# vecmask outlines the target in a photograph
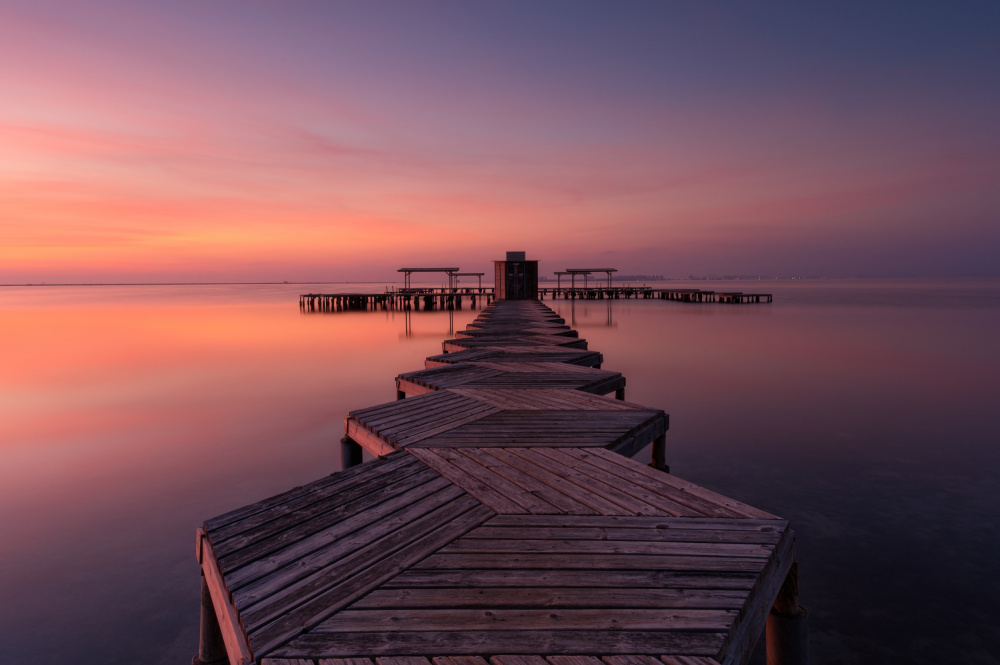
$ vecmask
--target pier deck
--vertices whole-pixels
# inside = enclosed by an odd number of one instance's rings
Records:
[[[197,538],[201,561],[214,569],[223,616],[238,618],[238,623],[225,628],[244,657],[275,664],[323,663],[326,658],[447,657],[479,657],[503,664],[505,656],[650,656],[684,664],[684,657],[699,657],[699,663],[743,663],[749,654],[794,557],[792,534],[786,521],[607,451],[574,448],[423,449],[401,451],[207,522]]]
[[[555,334],[492,334],[473,337],[460,338],[445,340],[442,344],[443,351],[452,352],[465,349],[500,346],[514,347],[519,346],[553,346],[586,350],[588,345],[585,339],[569,337]]]
[[[429,392],[353,412],[345,420],[346,443],[364,447],[379,458],[206,521],[197,534],[197,552],[209,605],[231,665],[618,665],[738,665],[746,663],[786,580],[794,574],[794,535],[785,520],[659,470],[668,416],[662,411],[584,391],[620,379],[622,375],[563,362],[554,363],[513,357],[596,353],[554,346],[521,346],[519,337],[499,336],[489,346],[442,354],[467,359],[397,376],[397,387]],[[500,301],[478,317],[476,330],[552,321],[551,310],[537,301]],[[553,383],[577,375],[592,380],[572,387],[531,384],[531,374]],[[628,459],[654,441],[654,466]],[[506,354],[507,361],[483,360],[482,354]],[[549,339],[583,341],[549,333]]]
[[[398,396],[414,396],[437,390],[459,387],[472,388],[496,387],[501,388],[569,388],[600,395],[616,392],[616,397],[624,399],[625,378],[620,373],[563,363],[539,362],[468,362],[401,374],[396,379]]]
[[[402,447],[537,446],[592,446],[605,447],[630,457],[667,432],[667,417],[665,412],[607,397],[566,389],[452,388],[351,412],[346,419],[345,430],[346,436],[374,455],[383,455]]]
[[[495,346],[480,347],[430,356],[425,359],[425,367],[428,368],[465,362],[483,361],[494,362],[557,362],[590,367],[600,368],[603,362],[603,356],[600,352],[549,346]]]

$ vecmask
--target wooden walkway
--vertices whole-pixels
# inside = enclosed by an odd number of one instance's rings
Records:
[[[784,583],[794,575],[794,536],[785,520],[661,471],[666,413],[602,395],[625,387],[622,375],[573,363],[471,359],[398,375],[397,388],[407,398],[351,412],[345,422],[345,447],[361,446],[379,458],[209,520],[198,530],[197,547],[210,615],[214,612],[230,663],[274,665],[732,665],[746,663]],[[518,325],[537,330],[539,321],[555,322],[549,309],[537,301],[500,301],[487,308],[470,331]],[[443,354],[518,353],[526,348],[505,334],[488,347]],[[653,466],[629,458],[654,442]],[[557,322],[547,336],[574,341]],[[592,352],[542,349],[531,354]]]
[[[299,298],[300,310],[307,313],[329,313],[341,311],[376,309],[420,309],[421,303],[426,311],[438,307],[450,309],[462,308],[463,298],[469,298],[472,306],[476,306],[477,296],[489,304],[494,296],[492,287],[468,288],[398,289],[375,294],[357,293],[315,294],[302,294]],[[658,289],[646,286],[619,286],[579,288],[543,287],[538,289],[539,298],[543,300],[547,296],[551,299],[658,299],[686,303],[716,303],[739,304],[771,303],[774,295],[766,293],[720,292],[696,289]],[[553,312],[553,318],[541,317],[534,320],[533,324],[542,326],[548,321],[564,322]]]
[[[501,362],[558,362],[600,368],[603,362],[603,355],[597,351],[570,349],[548,346],[506,346],[494,345],[429,356],[425,361],[426,368],[476,361]]]
[[[396,377],[397,397],[414,396],[437,390],[460,387],[467,388],[515,388],[574,389],[601,395],[615,392],[617,398],[624,399],[625,378],[620,373],[555,362],[488,362],[465,362],[402,374]]]

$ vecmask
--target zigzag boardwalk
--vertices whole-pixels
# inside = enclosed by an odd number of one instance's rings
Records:
[[[428,360],[427,368],[397,376],[398,401],[353,411],[345,420],[344,471],[207,521],[198,531],[197,552],[205,578],[201,662],[222,654],[232,663],[287,665],[530,665],[706,665],[746,663],[773,605],[790,615],[796,614],[794,535],[784,520],[666,473],[663,455],[667,418],[665,412],[624,401],[624,378],[618,373],[594,368],[602,361],[553,311],[536,300],[498,301],[487,307],[470,327],[445,344],[446,353]],[[652,466],[629,459],[652,442],[655,450]],[[380,459],[359,465],[361,447]]]

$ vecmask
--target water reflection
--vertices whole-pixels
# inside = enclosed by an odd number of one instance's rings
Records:
[[[404,319],[404,329],[400,336],[401,339],[412,339],[417,337],[432,338],[442,341],[445,339],[452,339],[455,335],[455,311],[451,309],[443,310],[447,312],[448,326],[447,331],[431,329],[421,332],[414,332],[413,323],[414,316],[421,320],[421,314],[416,314],[409,308],[402,309],[402,315]],[[426,314],[428,310],[426,310],[422,313]]]
[[[192,552],[193,531],[202,520],[337,470],[343,418],[350,410],[395,400],[394,376],[423,367],[423,360],[475,317],[478,309],[354,312],[318,317],[296,315],[299,287],[250,287],[0,290],[0,598],[0,660],[15,662],[133,663],[137,653],[155,653],[154,662],[189,662],[197,641],[198,571]],[[814,663],[987,662],[1000,646],[993,602],[1000,594],[994,559],[1000,545],[999,451],[1000,404],[1000,285],[994,280],[948,282],[776,283],[773,305],[701,305],[637,300],[548,302],[605,356],[604,366],[627,376],[629,399],[669,411],[668,458],[675,473],[791,519],[798,531],[804,602],[812,612]]]
[[[189,662],[197,639],[197,567],[191,555],[194,528],[206,518],[338,470],[339,454],[335,447],[348,411],[395,399],[394,375],[423,367],[424,357],[440,352],[440,341],[476,316],[474,310],[416,312],[409,327],[418,334],[400,340],[401,312],[342,312],[330,317],[301,317],[295,313],[296,289],[230,289],[130,289],[3,292],[0,313],[0,419],[4,430],[0,440],[0,605],[0,660],[24,662],[134,662],[137,653],[156,653],[163,662]]]
[[[561,303],[560,307],[556,307],[553,301],[546,301],[548,305],[559,311],[563,310],[568,302],[569,316],[563,314],[563,318],[567,320],[569,325],[575,329],[594,327],[616,328],[617,324],[614,320],[614,312],[613,299],[606,299],[593,301],[571,299],[560,301],[556,300],[555,303]],[[599,317],[601,322],[597,323]]]

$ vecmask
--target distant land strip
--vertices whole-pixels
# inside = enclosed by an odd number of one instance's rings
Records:
[[[364,280],[344,281],[330,280],[332,281],[272,282],[160,282],[138,283],[14,283],[0,284],[0,287],[40,287],[53,286],[57,287],[74,286],[182,286],[207,285],[299,285],[322,284],[392,284],[397,282],[386,280],[362,281]]]

